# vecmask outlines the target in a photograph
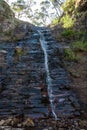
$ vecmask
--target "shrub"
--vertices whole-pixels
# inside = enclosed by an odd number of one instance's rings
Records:
[[[60,34],[66,38],[73,37],[75,33],[74,32],[73,30],[67,29],[65,30]]]
[[[75,1],[77,0],[66,0],[66,1],[62,6],[62,7],[64,11],[65,12],[69,13],[69,14],[73,12],[75,9]]]
[[[87,51],[87,41],[83,42],[84,41],[77,41],[73,43],[73,48],[78,51]]]
[[[58,23],[58,18],[55,18],[52,22],[53,25],[57,25]]]
[[[78,57],[76,57],[75,53],[72,49],[68,48],[64,50],[64,58],[71,61],[77,61],[78,59]]]
[[[86,33],[82,31],[78,31],[77,33],[76,31],[76,35],[78,39],[82,39],[84,36],[85,34]]]
[[[71,20],[73,19],[67,14],[63,17],[62,17],[61,21],[63,24],[64,29],[65,28],[69,28],[73,27],[75,20]]]

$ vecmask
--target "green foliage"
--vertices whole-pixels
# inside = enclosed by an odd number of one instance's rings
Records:
[[[17,2],[13,2],[12,5],[13,10],[19,12],[24,11],[22,10],[26,8],[26,6],[24,0],[18,0]]]
[[[57,25],[58,23],[58,18],[55,18],[52,22],[53,25]]]
[[[75,9],[75,1],[77,0],[66,0],[66,1],[63,5],[62,7],[65,13],[66,12],[70,14],[71,13],[72,15],[72,13]]]
[[[63,17],[62,17],[61,21],[63,24],[64,29],[65,28],[69,28],[73,27],[75,20],[71,20],[73,19],[67,14]]]
[[[72,37],[76,34],[75,33],[73,30],[67,29],[65,30],[60,34],[66,38]]]
[[[78,38],[82,38],[85,34],[85,32],[83,31],[80,31],[76,32],[76,33],[78,37]]]
[[[84,41],[77,41],[73,43],[73,48],[78,51],[87,51],[87,41],[83,42]]]
[[[76,57],[75,53],[72,49],[68,48],[67,47],[64,51],[64,58],[71,61],[75,61],[78,60],[78,57]]]
[[[18,17],[19,17],[23,14],[20,13],[22,13],[25,8],[26,10],[26,6],[24,0],[17,0],[17,1],[12,3],[12,9],[15,10],[13,11],[18,13]]]
[[[73,12],[75,9],[75,0],[66,0],[66,1],[62,6],[62,7],[64,11],[64,15],[61,19],[62,24],[63,22],[63,27],[65,28],[69,28],[73,27],[74,23],[75,23],[75,19],[71,19],[73,18],[71,17]]]
[[[23,48],[16,48],[15,50],[15,54],[13,55],[18,56],[20,56],[24,54],[23,50],[21,49]]]
[[[72,29],[68,28],[65,28],[63,32],[61,32],[61,34],[63,37],[68,38],[80,39],[84,41],[87,40],[84,36],[85,34],[85,32],[81,31],[76,31],[71,28]]]

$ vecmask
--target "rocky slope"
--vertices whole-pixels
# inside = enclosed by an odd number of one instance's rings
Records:
[[[74,89],[77,94],[79,99],[80,99],[81,103],[85,110],[87,110],[87,79],[86,81],[87,75],[87,0],[67,0],[67,4],[66,2],[64,6],[64,12],[63,16],[59,19],[59,21],[58,25],[57,25],[52,28],[54,37],[61,43],[62,52],[63,65],[65,65],[66,69],[67,69],[71,76],[72,81],[72,85],[71,85],[73,89]],[[74,45],[74,44],[76,44],[75,48]]]
[[[26,22],[20,21],[19,20],[15,18],[15,15],[12,11],[9,6],[4,0],[0,0],[0,41],[8,41],[13,40],[11,41],[16,40],[23,38],[25,34],[26,32],[27,34],[27,30],[30,30],[30,32],[32,31],[31,26],[30,24]]]
[[[64,11],[63,15],[58,19],[58,24],[53,26],[53,31],[55,38],[59,41],[63,41],[61,42],[67,41],[67,42],[71,40],[73,41],[78,39],[82,38],[83,35],[85,35],[85,33],[87,30],[87,1],[85,0],[67,0],[65,4],[62,5],[62,7]]]
[[[31,38],[23,39],[19,41],[14,42],[17,44],[12,44],[12,42],[2,42],[2,47],[7,53],[0,55],[1,66],[0,67],[0,102],[0,130],[79,130],[83,129],[86,130],[87,126],[87,122],[84,120],[79,119],[79,118],[82,114],[78,100],[75,95],[71,90],[69,76],[66,70],[61,65],[61,60],[59,59],[57,42],[52,37],[50,30],[49,30],[45,28],[41,29],[39,28],[40,33],[34,32]],[[56,116],[58,120],[55,120],[54,116],[54,112]],[[47,55],[49,56],[45,58],[46,59],[43,58]],[[52,100],[52,104],[50,106],[50,104]],[[51,83],[50,80],[50,76],[51,78]],[[45,81],[48,80],[48,82]],[[15,46],[18,45],[20,46]],[[46,54],[45,52],[46,49]]]
[[[85,0],[66,0],[66,1],[62,6],[62,7],[64,11],[63,15],[58,19],[58,24],[53,26],[52,28],[54,37],[56,38],[56,40],[61,42],[65,44],[65,43],[69,43],[68,46],[70,46],[72,49],[76,49],[75,51],[87,51],[87,1]],[[82,43],[85,42],[86,46],[85,45],[85,49],[83,49],[83,45],[82,44],[81,48],[79,43],[77,48],[74,47],[74,48],[73,47],[73,43],[75,42],[79,42],[80,40]]]

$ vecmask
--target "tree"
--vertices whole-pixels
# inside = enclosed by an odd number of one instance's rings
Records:
[[[22,0],[17,0],[16,2],[12,2],[11,7],[12,5],[12,9],[16,12],[18,18],[22,17],[23,13],[24,14],[26,18],[26,16],[29,17],[31,20],[33,13],[32,6],[35,5],[36,2],[33,0],[26,0],[28,1]]]
[[[37,3],[33,0],[27,0],[26,3],[26,7],[27,7],[25,11],[25,13],[28,17],[32,18],[33,16],[33,11],[32,7]]]
[[[49,9],[51,5],[50,6],[50,1],[42,1],[40,4],[41,8],[41,12],[43,12],[39,14],[43,14],[43,18],[42,16],[43,22],[46,22],[48,18],[49,19],[50,19],[51,22],[52,20],[50,16]]]
[[[17,0],[17,1],[12,3],[12,9],[17,13],[17,17],[20,18],[23,13],[23,9],[24,11],[26,9],[26,5],[24,0]]]
[[[33,7],[37,8],[35,6],[36,3],[35,0],[15,0],[17,1],[12,3],[12,8],[16,13],[18,18],[21,18],[22,16],[28,18],[33,22],[31,23],[35,23],[39,22],[40,23],[38,24],[43,23],[43,25],[46,25],[48,20],[49,23],[50,21],[51,23],[52,19],[60,16],[60,12],[61,12],[60,6],[63,0],[43,0],[40,4],[40,9],[35,10]],[[54,11],[53,13],[52,8],[52,6]]]
[[[61,4],[65,1],[63,0],[50,0],[53,5],[55,10],[57,14],[57,17],[59,17],[61,12]]]

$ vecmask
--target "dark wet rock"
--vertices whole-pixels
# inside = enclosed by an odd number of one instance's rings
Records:
[[[52,36],[48,37],[45,37],[46,42],[47,41],[51,41],[55,39],[52,38]]]
[[[65,90],[69,90],[71,87],[68,85],[61,85],[59,88],[62,90],[67,89]]]
[[[6,55],[7,51],[3,50],[0,50],[0,68],[1,66],[3,70],[4,67],[5,70],[6,66]]]
[[[43,97],[41,100],[41,101],[46,107],[49,103],[50,104],[48,97],[44,96]]]
[[[80,116],[81,115],[79,111],[75,111],[74,114],[76,116]]]
[[[70,96],[69,99],[74,107],[76,108],[80,108],[80,104],[79,103],[77,99],[76,101],[76,98],[72,96]]]
[[[4,83],[5,89],[1,92],[0,93],[0,117],[1,119],[5,118],[5,123],[2,119],[1,121],[1,125],[8,125],[14,127],[18,127],[21,129],[23,126],[26,129],[33,130],[31,129],[40,130],[44,129],[53,130],[62,129],[66,130],[70,129],[75,128],[76,123],[73,123],[72,118],[79,115],[78,102],[75,95],[71,92],[70,81],[68,77],[69,76],[66,70],[61,66],[60,65],[62,61],[59,58],[58,50],[54,48],[56,48],[56,42],[51,39],[50,31],[41,30],[43,34],[47,35],[47,42],[49,38],[50,40],[47,44],[48,48],[47,52],[48,56],[48,61],[50,76],[52,79],[52,84],[50,89],[52,89],[51,100],[49,100],[50,96],[48,94],[48,90],[47,73],[45,67],[44,57],[44,53],[41,47],[39,40],[38,34],[34,33],[33,32],[32,38],[29,39],[28,37],[14,45],[9,44],[11,43],[5,44],[3,45],[8,52],[7,54],[6,52],[6,61],[8,69],[2,74],[7,77],[4,81]],[[27,52],[19,56],[15,56],[14,53],[15,49],[17,46],[22,47],[18,50],[19,52],[23,49],[24,52]],[[53,107],[57,115],[59,121],[55,121],[52,111],[51,101],[52,99]],[[48,38],[48,34],[50,35]],[[54,45],[55,42],[55,47]],[[10,130],[10,126],[9,129]]]
[[[45,38],[47,38],[51,36],[52,37],[51,31],[48,31],[44,33],[44,31],[42,31],[43,34]]]
[[[0,91],[1,93],[4,89],[5,91],[5,85],[2,81],[0,84]]]
[[[34,39],[39,39],[40,37],[38,33],[35,33],[30,37]]]

